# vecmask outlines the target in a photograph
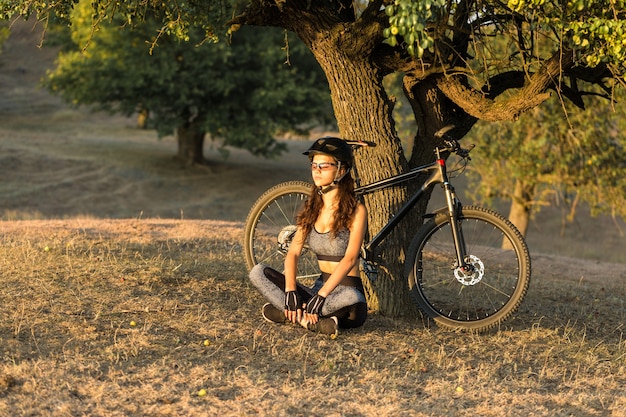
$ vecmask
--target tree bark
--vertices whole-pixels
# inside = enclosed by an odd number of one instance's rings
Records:
[[[383,86],[383,71],[372,62],[368,49],[373,47],[372,39],[376,36],[380,28],[356,28],[332,21],[331,17],[318,13],[311,17],[313,25],[298,25],[283,21],[284,25],[295,30],[301,39],[307,44],[326,75],[329,85],[334,112],[341,137],[347,139],[371,141],[378,145],[373,148],[358,149],[356,156],[356,168],[363,185],[406,171],[408,165],[395,129],[392,115],[393,103],[388,97]],[[364,278],[364,283],[370,308],[377,309],[383,315],[395,316],[415,314],[415,307],[408,296],[407,283],[403,276],[405,251],[415,230],[401,223],[382,244],[379,251],[374,254],[378,269],[378,278],[374,283]],[[405,186],[376,192],[364,198],[369,216],[369,236],[373,236],[383,227],[406,199],[407,191]]]
[[[509,219],[517,228],[524,237],[527,231],[531,210],[534,191],[534,187],[531,186],[518,179],[515,184],[514,195],[513,193],[509,214]]]
[[[371,55],[374,47],[380,43],[382,28],[379,23],[362,19],[360,24],[351,20],[355,18],[348,6],[345,13],[338,15],[336,4],[321,2],[268,2],[258,0],[250,3],[245,13],[233,19],[232,23],[243,24],[278,26],[294,31],[310,49],[323,70],[328,81],[336,120],[342,138],[375,142],[377,147],[360,149],[356,156],[356,166],[363,185],[406,171],[408,167],[399,138],[396,133],[392,115],[393,103],[388,97],[383,86],[384,71],[374,63]],[[364,278],[364,284],[370,308],[377,309],[384,315],[395,316],[415,314],[416,310],[408,295],[408,287],[403,275],[405,251],[415,230],[401,223],[382,244],[379,252],[375,253],[378,269],[378,278],[374,283]],[[376,192],[364,198],[369,216],[369,235],[373,236],[384,226],[405,200],[407,193],[406,186]]]
[[[349,57],[343,49],[336,47],[336,40],[317,40],[312,45],[312,50],[328,78],[334,110],[341,136],[346,139],[354,139],[371,141],[377,144],[376,148],[358,151],[356,165],[363,185],[404,171],[408,166],[398,138],[395,133],[394,122],[391,116],[393,107],[383,87],[382,74],[370,62]],[[368,301],[371,307],[377,308],[382,315],[396,316],[410,314],[414,307],[408,296],[407,284],[403,276],[403,268],[406,248],[414,231],[401,225],[385,241],[377,255],[379,279],[372,283],[366,280],[365,285],[370,296]],[[406,198],[407,192],[405,186],[381,191],[366,197],[365,201],[368,209],[370,237],[376,234],[388,221],[391,214],[396,212]]]
[[[335,116],[341,136],[345,139],[355,139],[375,142],[378,146],[357,151],[356,166],[363,185],[405,172],[412,167],[433,161],[434,133],[447,123],[470,126],[476,121],[464,113],[450,100],[442,94],[436,83],[440,73],[427,78],[424,74],[425,69],[418,63],[395,55],[388,46],[381,44],[382,21],[367,18],[367,14],[378,15],[380,4],[372,3],[359,19],[351,22],[348,15],[338,16],[333,8],[326,9],[321,3],[309,3],[304,10],[299,2],[276,3],[277,7],[267,7],[267,2],[251,2],[247,13],[235,19],[236,23],[279,26],[295,31],[313,53],[328,79]],[[364,280],[369,305],[385,316],[416,315],[416,307],[409,298],[404,271],[405,252],[422,221],[428,202],[428,194],[384,241],[375,256],[379,277],[374,283]],[[415,70],[405,78],[405,88],[418,121],[418,129],[410,161],[406,160],[393,118],[393,101],[388,97],[383,85],[383,76],[404,67],[407,73]],[[383,190],[364,197],[369,215],[369,237],[374,236],[390,219],[406,200],[411,190],[422,183],[418,181],[411,184]],[[469,127],[458,130],[466,132]]]
[[[196,165],[204,165],[206,162],[203,156],[203,149],[205,134],[205,132],[197,129],[193,124],[177,127],[178,157],[184,167],[188,167]]]
[[[147,129],[147,125],[149,116],[149,112],[146,108],[141,108],[138,113],[137,118],[137,127],[140,129]]]

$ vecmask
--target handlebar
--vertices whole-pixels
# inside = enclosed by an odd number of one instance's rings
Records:
[[[474,144],[470,144],[467,148],[462,148],[458,140],[447,134],[456,127],[453,125],[446,125],[434,134],[435,137],[442,140],[444,147],[437,147],[441,151],[448,151],[454,153],[463,158],[470,159],[469,154],[475,146]],[[359,147],[375,147],[376,143],[374,142],[357,140],[346,140],[346,143],[355,149]]]
[[[462,148],[458,140],[447,134],[450,131],[456,127],[453,125],[448,125],[437,131],[434,135],[437,138],[442,139],[444,147],[438,149],[441,150],[448,151],[454,153],[463,158],[469,158],[469,154],[475,146],[474,144],[470,144],[467,148]]]

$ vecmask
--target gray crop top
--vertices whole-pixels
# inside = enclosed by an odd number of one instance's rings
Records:
[[[350,231],[347,229],[340,230],[334,238],[330,232],[324,233],[320,233],[315,230],[315,227],[313,227],[308,237],[307,242],[309,247],[317,256],[317,260],[328,261],[333,261],[338,262],[344,257],[350,238]]]

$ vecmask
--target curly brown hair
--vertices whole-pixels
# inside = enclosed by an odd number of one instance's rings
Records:
[[[344,229],[349,229],[356,211],[358,200],[354,190],[354,182],[349,172],[338,182],[338,198],[340,202],[334,216],[331,228],[331,235],[334,237],[340,231]],[[317,186],[313,185],[310,192],[310,195],[297,217],[297,224],[301,229],[303,233],[303,239],[306,240],[314,225],[323,206],[323,197],[319,194]]]

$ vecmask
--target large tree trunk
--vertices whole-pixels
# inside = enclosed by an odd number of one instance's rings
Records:
[[[396,135],[392,115],[393,106],[383,87],[382,74],[368,61],[350,53],[353,48],[340,48],[341,40],[331,37],[310,39],[311,49],[327,76],[329,83],[334,111],[342,138],[371,141],[377,144],[376,148],[359,150],[356,156],[356,164],[362,183],[366,184],[404,171],[407,167],[400,141]],[[414,231],[402,224],[386,239],[379,253],[378,278],[374,283],[364,279],[370,307],[378,309],[381,314],[393,316],[410,314],[414,307],[408,296],[407,285],[403,276],[403,267],[406,248]],[[380,191],[365,198],[369,216],[369,228],[370,236],[374,235],[383,227],[404,201],[406,196],[406,189],[402,187]]]
[[[185,126],[181,126],[177,128],[178,154],[178,158],[184,166],[204,165],[205,161],[203,155],[203,148],[205,135],[204,131],[199,130],[192,125]]]
[[[367,51],[374,36],[367,36],[362,32],[347,31],[340,25],[324,32],[325,36],[320,36],[320,31],[305,29],[310,27],[306,25],[298,34],[310,48],[326,75],[329,84],[335,116],[342,138],[376,142],[377,146],[371,149],[367,148],[358,151],[356,164],[362,184],[366,184],[405,172],[412,167],[433,161],[434,132],[449,122],[470,126],[475,119],[468,124],[466,113],[459,112],[457,107],[441,93],[435,80],[407,76],[403,85],[418,119],[418,129],[411,155],[411,161],[407,161],[395,128],[393,117],[393,100],[389,98],[383,86],[384,68]],[[422,223],[429,196],[427,195],[384,241],[376,255],[378,278],[375,282],[364,281],[370,307],[377,308],[381,314],[392,316],[413,315],[418,311],[408,295],[408,287],[404,272],[405,252],[417,230]],[[384,226],[403,204],[411,191],[422,183],[418,182],[378,191],[366,197],[365,201],[369,216],[369,237],[374,236]],[[454,118],[453,114],[462,115],[465,119]]]
[[[401,70],[397,65],[423,69],[419,63],[398,59],[388,59],[390,50],[386,49],[387,56],[374,48],[381,47],[382,25],[374,19],[365,24],[361,20],[352,21],[351,2],[341,2],[346,8],[333,3],[301,2],[266,2],[261,0],[252,2],[248,11],[232,22],[248,24],[278,26],[295,31],[310,49],[325,73],[329,84],[335,116],[342,138],[376,142],[377,147],[361,149],[355,159],[362,185],[405,172],[415,165],[433,160],[433,133],[447,122],[456,123],[453,112],[465,114],[452,107],[452,102],[441,94],[435,79],[426,80],[424,73],[406,77],[405,87],[418,118],[418,130],[410,161],[406,160],[393,120],[393,101],[388,97],[382,83],[385,73]],[[422,221],[428,201],[426,197],[416,208],[386,239],[377,253],[378,279],[374,282],[364,281],[370,307],[377,308],[381,314],[392,316],[411,315],[417,311],[408,294],[408,288],[404,273],[405,252]],[[390,219],[404,203],[409,192],[415,184],[378,191],[364,198],[369,214],[369,236],[374,236]],[[362,14],[378,13],[379,4],[373,2],[370,10]],[[346,13],[337,14],[337,7]]]

